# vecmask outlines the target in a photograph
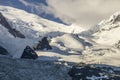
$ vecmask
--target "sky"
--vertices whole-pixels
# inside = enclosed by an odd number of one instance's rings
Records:
[[[46,8],[46,13],[54,14],[54,16],[59,18],[65,22],[68,23],[72,23],[77,24],[83,27],[87,27],[87,28],[95,25],[100,22],[100,21],[104,19],[108,19],[112,14],[119,11],[120,9],[120,0],[46,0],[46,1],[48,5],[47,10]]]

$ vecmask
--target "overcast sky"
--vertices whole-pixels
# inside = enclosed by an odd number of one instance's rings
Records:
[[[46,0],[48,4],[48,6],[45,10],[46,13],[54,14],[54,16],[58,17],[64,21],[68,23],[75,23],[84,27],[87,27],[92,26],[98,23],[102,20],[106,18],[106,19],[110,17],[109,16],[116,12],[118,12],[120,9],[120,0]]]

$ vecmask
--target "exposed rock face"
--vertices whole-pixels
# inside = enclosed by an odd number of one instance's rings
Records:
[[[1,24],[6,28],[8,29],[9,33],[11,33],[14,37],[25,38],[25,36],[21,33],[18,31],[14,29],[12,29],[12,28],[9,24],[6,19],[2,14],[1,12],[0,15],[0,24]]]
[[[33,47],[35,51],[36,50],[45,50],[43,49],[51,50],[52,48],[50,45],[48,39],[47,41],[47,37],[44,37],[41,41],[37,42],[39,43]]]
[[[48,50],[52,49],[52,48],[49,44],[48,39],[47,41],[47,37],[44,37],[41,42],[41,48],[40,49],[42,50],[46,48]]]
[[[110,66],[106,65],[89,65],[81,64],[83,65],[80,64],[78,65],[76,65],[72,67],[72,68],[68,73],[72,78],[72,80],[119,80],[120,78],[120,68],[119,68],[115,70],[115,68],[118,68],[116,67],[114,68]]]
[[[4,55],[8,55],[9,54],[7,50],[4,48],[0,46],[0,54]]]
[[[116,44],[115,42],[115,47],[119,49],[120,49],[120,39]]]
[[[21,58],[30,59],[34,59],[38,58],[38,56],[34,50],[28,46],[24,49],[24,51],[21,57]]]

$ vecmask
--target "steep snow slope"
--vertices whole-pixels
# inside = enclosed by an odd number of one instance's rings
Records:
[[[69,26],[64,26],[66,25],[56,23],[52,21],[47,20],[35,15],[25,12],[25,11],[13,8],[4,6],[0,6],[0,12],[2,12],[5,17],[8,18],[8,22],[9,21],[11,25],[13,25],[14,28],[17,28],[17,30],[22,31],[25,35],[25,33],[29,33],[30,35],[30,32],[28,31],[37,31],[36,34],[37,34],[38,31],[42,33],[47,34],[45,33],[56,32],[71,33],[74,31],[74,33],[79,33],[85,29],[82,29],[82,28],[75,25]],[[31,33],[32,36],[33,34],[34,33],[35,35],[35,32],[32,32]],[[27,27],[27,31],[26,29]]]
[[[82,43],[78,40],[77,39],[75,35],[71,34],[64,34],[63,36],[59,36],[52,40],[53,42],[51,44],[53,43],[54,45],[54,43],[59,44],[59,45],[72,50],[72,49],[78,51],[76,50],[80,51],[84,49],[84,47]]]
[[[113,45],[119,41],[120,39],[120,35],[119,37],[120,31],[120,12],[118,12],[114,14],[109,18],[111,19],[105,20],[104,20],[98,24],[99,28],[97,31],[98,32],[96,32],[92,35],[96,37],[95,38],[94,40],[98,43],[102,44],[106,45],[104,44],[109,45]]]
[[[101,21],[98,25],[91,29],[80,34],[83,36],[88,38],[89,39],[94,41],[95,42],[93,46],[91,47],[85,48],[84,52],[83,50],[83,55],[80,57],[84,58],[82,59],[83,63],[85,61],[87,63],[93,63],[106,64],[111,65],[120,66],[119,62],[120,60],[120,49],[119,51],[120,47],[120,35],[119,37],[120,31],[120,12],[118,12],[114,14],[109,18],[111,19]]]
[[[54,21],[60,23],[64,24],[64,22],[57,17],[56,17],[53,15],[45,12],[46,8],[48,5],[46,1],[47,0],[4,0],[6,1],[0,0],[0,5],[13,7],[16,8],[24,10],[30,13],[36,14],[37,15],[43,18]]]
[[[37,53],[40,57],[39,60],[61,60],[59,61],[63,60],[61,61],[74,62],[79,62],[80,61],[79,56],[82,52],[83,51],[85,46],[84,47],[83,42],[81,42],[77,39],[76,35],[70,34],[63,34],[62,36],[58,36],[54,38],[51,39],[51,41],[50,45],[51,45],[53,49],[49,51],[37,51]]]
[[[18,57],[18,59],[21,55],[23,51],[27,44],[28,45],[33,45],[34,41],[29,39],[28,39],[14,38],[14,36],[10,34],[6,28],[4,26],[0,25],[0,38],[1,36],[0,41],[0,45],[7,49],[10,54],[15,56],[12,57]]]
[[[93,37],[91,38],[95,41],[93,41],[89,38],[84,38],[77,35],[76,33],[79,33],[85,29],[77,28],[79,27],[75,25],[69,26],[67,26],[50,21],[47,20],[32,14],[30,14],[22,10],[19,10],[14,8],[2,6],[0,6],[0,11],[6,18],[9,23],[12,27],[13,28],[19,31],[24,34],[26,38],[24,39],[19,38],[15,38],[8,32],[6,28],[1,25],[0,28],[0,36],[3,38],[0,38],[0,45],[7,49],[13,56],[19,58],[21,55],[23,51],[23,50],[26,46],[27,45],[33,46],[37,41],[41,40],[41,38],[45,36],[49,36],[51,39],[50,45],[54,48],[53,49],[49,51],[43,50],[45,51],[37,51],[37,54],[41,57],[38,59],[45,60],[62,60],[72,62],[91,62],[92,59],[93,61],[93,63],[98,63],[98,55],[100,58],[100,62],[103,63],[106,59],[110,60],[112,58],[113,58],[113,62],[111,61],[111,63],[107,61],[104,63],[108,64],[112,64],[114,62],[115,64],[113,64],[119,66],[120,64],[117,64],[117,63],[119,60],[118,55],[119,57],[119,51],[115,46],[115,50],[114,47],[107,46],[107,45],[111,45],[115,43],[119,40],[119,36],[117,36],[117,35],[119,31],[119,23],[118,14],[114,17],[110,18],[110,20],[104,21],[100,23],[97,27],[93,29],[92,35]],[[94,44],[95,42],[101,44]],[[114,26],[117,25],[118,25],[118,27]],[[113,36],[114,38],[110,37]],[[83,54],[80,56],[78,55]],[[87,32],[86,35],[88,35]],[[82,50],[86,49],[85,50],[85,51]],[[104,42],[104,46],[103,44]]]
[[[0,6],[0,11],[2,14],[7,20],[7,22],[11,25],[9,26],[13,28],[11,29],[15,29],[23,34],[24,34],[25,38],[26,39],[22,39],[17,37],[16,38],[11,35],[6,28],[2,25],[0,27],[0,32],[1,37],[2,37],[0,41],[0,45],[1,45],[7,49],[13,56],[14,54],[14,57],[20,57],[23,51],[23,50],[27,44],[28,45],[33,46],[37,41],[41,40],[42,37],[47,36],[51,38],[57,38],[57,36],[61,36],[65,34],[79,33],[85,29],[83,29],[75,25],[67,26],[66,26],[62,24],[60,24],[47,20],[35,15],[25,12],[25,11],[13,8],[12,7]],[[73,45],[74,44],[70,45],[69,44],[74,43],[78,45],[79,43],[79,46],[74,48],[73,51],[77,49],[77,51],[79,47],[80,48],[82,49],[78,51],[80,51],[84,48],[82,48],[83,46],[81,42],[80,44],[79,40],[78,42],[74,36],[70,35],[71,36],[63,36],[62,38],[69,38],[67,39],[62,43],[65,44],[64,48],[71,49],[75,46]],[[52,45],[59,48],[58,45],[60,44],[55,44],[57,45]],[[66,41],[69,39],[70,39],[69,43]],[[66,49],[65,52],[66,50],[68,54],[68,52]],[[64,39],[60,39],[62,40]],[[63,49],[62,51],[64,51]]]
[[[3,65],[0,65],[3,68],[0,68],[0,77],[4,80],[16,79],[16,78],[20,80],[26,79],[35,80],[39,80],[39,78],[46,80],[49,78],[52,80],[65,80],[63,79],[69,80],[67,74],[67,64],[65,63],[65,66],[60,66],[61,62],[59,61],[62,61],[62,63],[66,62],[70,62],[75,63],[83,62],[91,64],[104,64],[118,66],[119,68],[120,64],[119,62],[120,60],[120,52],[119,47],[120,45],[118,33],[119,33],[119,22],[120,24],[119,16],[119,12],[114,15],[108,20],[106,20],[102,22],[96,27],[87,32],[87,31],[83,33],[88,36],[87,37],[81,36],[77,34],[84,30],[75,25],[69,26],[67,26],[50,21],[47,20],[32,14],[30,14],[22,10],[15,9],[10,7],[0,6],[0,11],[7,20],[7,22],[11,25],[12,29],[15,29],[19,31],[26,36],[23,38],[15,37],[11,34],[10,34],[7,28],[1,24],[0,25],[0,46],[2,46],[7,49],[10,54],[14,57],[19,59],[25,47],[28,45],[32,46],[42,38],[42,37],[47,36],[50,38],[50,45],[51,45],[53,49],[51,50],[36,51],[39,56],[38,60],[29,60],[13,59],[9,57],[1,57],[0,55],[0,63]],[[110,46],[116,43],[117,42],[119,42],[114,46]],[[54,61],[58,61],[57,64],[52,62],[56,62]],[[54,72],[61,73],[59,74],[54,74],[56,73]],[[93,79],[95,79],[94,77],[93,75]],[[46,62],[49,61],[51,62]]]

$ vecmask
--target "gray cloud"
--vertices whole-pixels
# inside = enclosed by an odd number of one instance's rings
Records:
[[[46,0],[49,6],[47,7],[45,11],[47,12],[45,13],[54,14],[56,18],[57,17],[58,17],[64,21],[68,23],[75,23],[82,26],[86,27],[93,26],[93,25],[98,23],[99,22],[104,19],[109,18],[109,16],[116,12],[120,10],[120,5],[119,7],[120,1],[120,0]]]

